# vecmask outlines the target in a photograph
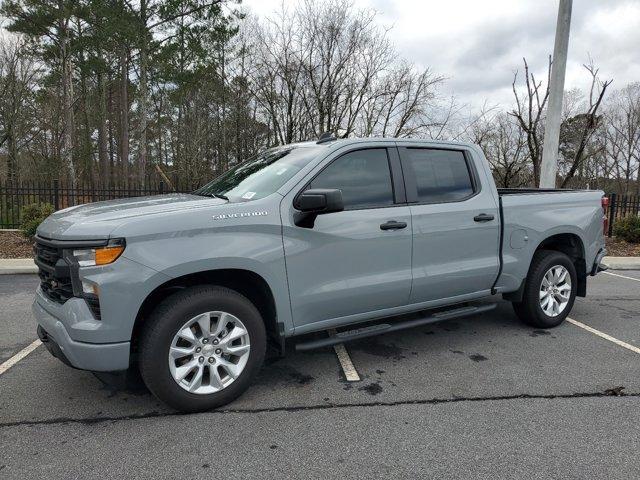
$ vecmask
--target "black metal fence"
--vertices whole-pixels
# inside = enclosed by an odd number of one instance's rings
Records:
[[[615,193],[607,195],[609,198],[609,209],[608,213],[609,219],[609,226],[607,236],[611,237],[613,234],[613,228],[616,220],[618,220],[627,216],[636,215],[640,215],[640,195],[619,195]]]
[[[26,205],[35,203],[39,204],[49,203],[57,210],[80,204],[112,199],[169,193],[175,190],[161,181],[156,184],[119,186],[92,185],[71,186],[55,180],[49,183],[25,182],[17,186],[10,186],[6,184],[0,183],[0,229],[6,229],[19,228],[21,221],[21,210]],[[616,220],[629,215],[640,215],[640,195],[620,195],[613,193],[608,195],[610,200],[609,213],[609,227],[608,236],[612,236],[613,227]],[[178,185],[175,191],[182,192],[191,191],[197,186]]]
[[[72,186],[55,180],[49,183],[37,182],[23,182],[16,186],[0,183],[0,229],[8,229],[19,228],[21,221],[21,213],[23,206],[31,204],[41,204],[48,203],[58,210],[76,205],[104,200],[170,193],[174,191],[183,192],[193,191],[194,187],[183,185],[176,189],[170,188],[162,181],[155,184],[140,185],[132,184],[126,186],[118,185],[80,185]]]

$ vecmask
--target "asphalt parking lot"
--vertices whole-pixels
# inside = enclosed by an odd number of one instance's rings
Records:
[[[0,478],[228,478],[436,478],[640,478],[640,328],[640,271],[603,273],[589,282],[589,297],[577,300],[570,318],[576,320],[549,331],[532,329],[519,323],[506,302],[484,315],[410,330],[349,344],[347,350],[361,381],[348,383],[333,348],[289,355],[267,363],[253,388],[224,410],[182,416],[166,408],[141,387],[118,389],[104,385],[90,373],[67,368],[40,346],[0,376]],[[34,275],[0,275],[0,364],[36,340],[30,304],[37,281]]]

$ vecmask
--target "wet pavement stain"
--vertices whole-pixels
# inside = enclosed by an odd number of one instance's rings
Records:
[[[292,380],[301,385],[306,385],[312,382],[315,378],[312,376],[298,372],[296,370],[296,372],[289,375]]]
[[[530,335],[532,337],[544,336],[548,336],[551,335],[550,332],[549,332],[545,330],[539,330],[539,329],[531,332]]]
[[[373,341],[363,342],[354,343],[352,349],[357,351],[361,351],[369,355],[387,358],[391,358],[395,360],[398,360],[406,358],[404,354],[405,350],[393,344],[384,344]]]
[[[289,384],[307,385],[314,381],[315,377],[301,372],[288,365],[277,365],[273,364],[263,368],[258,377],[254,382],[255,385],[273,385],[277,383],[282,382]]]
[[[469,356],[469,358],[475,362],[480,362],[488,360],[488,358],[480,354],[474,354]]]
[[[445,322],[440,325],[441,326],[439,327],[448,332],[454,332],[460,330],[461,326],[459,323],[453,322]]]
[[[379,383],[376,382],[359,388],[358,390],[361,391],[368,393],[370,395],[374,396],[382,392],[383,390]]]

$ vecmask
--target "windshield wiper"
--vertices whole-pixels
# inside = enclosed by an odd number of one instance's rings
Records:
[[[195,192],[194,193],[194,194],[202,196],[213,197],[222,199],[226,201],[229,201],[229,198],[226,196],[222,194],[213,193]]]

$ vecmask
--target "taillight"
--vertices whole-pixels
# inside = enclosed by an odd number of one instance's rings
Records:
[[[603,211],[603,234],[607,236],[609,224],[608,216],[609,198],[603,196],[601,199],[601,204]]]

